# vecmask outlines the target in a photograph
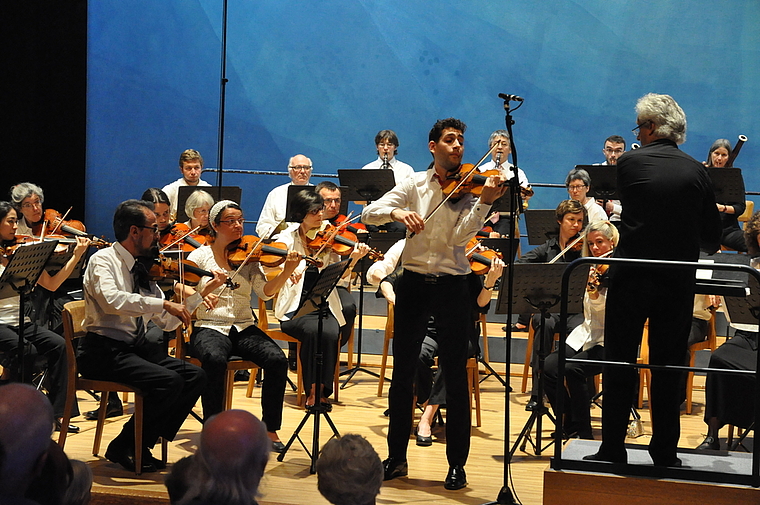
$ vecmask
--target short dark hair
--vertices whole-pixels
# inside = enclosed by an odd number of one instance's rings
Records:
[[[169,198],[163,190],[159,188],[148,188],[142,195],[141,200],[151,202],[155,204],[163,203],[169,205],[170,205]]]
[[[557,222],[561,222],[565,216],[565,215],[570,214],[582,213],[584,217],[584,228],[588,221],[587,210],[584,205],[575,200],[569,199],[560,202],[555,210],[555,215]]]
[[[15,208],[10,202],[4,201],[0,201],[0,220],[4,219],[8,214],[9,214],[10,210],[15,210]]]
[[[467,127],[465,123],[460,120],[453,118],[447,118],[445,119],[439,119],[432,128],[429,133],[429,141],[438,142],[444,130],[448,128],[452,128],[460,131],[464,133]]]
[[[375,145],[379,144],[382,141],[386,141],[398,147],[399,143],[398,138],[396,134],[393,130],[385,129],[387,130],[382,130],[377,133],[375,137]]]
[[[340,191],[340,187],[331,181],[323,181],[321,182],[315,186],[315,191],[318,195],[322,189],[326,189],[329,191]]]
[[[291,207],[292,217],[295,222],[302,222],[308,214],[324,207],[324,202],[322,196],[317,193],[311,188],[301,190],[295,193],[291,202]]]
[[[375,503],[375,498],[379,494],[383,479],[383,466],[377,453],[369,442],[359,434],[347,434],[339,438],[334,438],[327,442],[322,449],[317,465],[318,489],[325,498],[335,505],[350,505]]]
[[[760,245],[758,245],[758,236],[760,233],[760,212],[755,212],[745,224],[744,229],[744,237],[748,252],[751,257],[760,256]]]
[[[622,136],[617,135],[613,135],[604,140],[606,144],[606,142],[617,143],[621,143],[625,145],[626,141],[625,140]]]
[[[145,209],[153,211],[154,207],[152,202],[142,200],[130,199],[119,204],[114,214],[113,223],[114,234],[118,242],[122,241],[128,237],[130,228],[134,225],[139,226],[144,226],[146,222]]]

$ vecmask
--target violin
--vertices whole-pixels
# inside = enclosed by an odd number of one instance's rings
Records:
[[[71,236],[77,236],[86,237],[91,240],[91,246],[99,248],[110,247],[112,244],[104,239],[91,234],[86,233],[86,227],[81,221],[75,220],[64,220],[65,216],[53,209],[45,209],[43,220],[32,227],[33,235],[40,236],[44,228],[51,231],[45,234],[45,238],[55,238],[65,244],[76,243],[67,238]]]
[[[68,246],[73,239],[75,244],[75,239],[58,235],[48,235],[42,240],[38,237],[27,235],[15,235],[15,238],[6,245],[0,248],[0,255],[10,259],[19,247],[28,244],[38,243],[42,241],[50,241],[57,240],[59,243],[54,250],[54,254],[61,254],[68,251]]]
[[[345,225],[345,229],[351,233],[355,234],[367,232],[367,229],[365,225],[361,223],[350,223],[346,224],[348,217],[339,213],[336,217],[328,221],[332,224],[336,226]]]
[[[227,260],[231,267],[238,268],[245,264],[258,262],[267,267],[274,267],[278,266],[284,262],[289,251],[286,244],[278,242],[273,242],[266,244],[262,243],[260,238],[250,235],[246,235],[232,242],[227,247]],[[322,262],[309,256],[301,255],[301,259],[303,259],[319,268],[323,266]]]
[[[159,255],[154,261],[149,271],[150,280],[172,279],[177,280],[191,286],[197,285],[203,276],[214,277],[212,272],[202,269],[194,262],[186,259],[180,260],[169,258],[163,255]],[[232,289],[239,287],[232,280],[228,278],[225,284]]]
[[[607,287],[607,281],[608,277],[607,274],[610,264],[601,264],[596,266],[591,270],[587,284],[587,291],[590,293],[594,293],[603,287]]]
[[[307,245],[310,249],[317,250],[321,250],[325,248],[330,248],[336,253],[341,256],[349,255],[353,250],[357,242],[357,238],[355,234],[347,230],[345,225],[335,226],[327,222],[323,229],[319,230],[316,235]],[[385,258],[382,253],[374,249],[370,248],[367,256],[376,261]]]
[[[474,236],[467,244],[465,252],[467,257],[470,262],[470,266],[473,272],[477,275],[483,275],[487,273],[491,266],[493,258],[503,259],[503,255],[499,252],[485,246]]]
[[[484,172],[479,172],[473,169],[475,165],[467,163],[460,165],[458,172],[448,174],[445,180],[441,181],[442,190],[445,195],[450,195],[450,198],[459,198],[465,194],[470,193],[476,196],[480,196],[484,186],[490,176],[500,176],[500,171],[496,169],[488,170]]]
[[[190,252],[207,243],[207,239],[204,235],[196,234],[186,224],[180,223],[174,223],[161,232],[159,243],[162,252],[170,247],[176,246],[176,249],[186,252]]]

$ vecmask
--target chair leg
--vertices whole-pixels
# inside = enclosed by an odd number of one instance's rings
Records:
[[[689,371],[687,376],[686,391],[686,414],[692,414],[692,399],[693,387],[694,373]],[[689,366],[694,368],[695,355],[694,357],[695,351],[692,351]]]
[[[234,378],[235,370],[227,370],[225,376],[224,386],[225,396],[225,410],[230,410],[232,403],[232,398],[234,382]]]
[[[524,364],[523,371],[522,384],[521,389],[522,393],[527,393],[527,386],[528,378],[531,374],[531,366],[533,346],[534,334],[533,325],[532,327],[532,320],[529,324],[528,339],[526,345],[526,351]],[[509,367],[509,364],[506,365]]]
[[[93,449],[93,455],[96,456],[100,453],[100,447],[106,415],[108,396],[107,392],[101,392],[101,397],[100,404],[98,410],[98,417],[94,442]]]
[[[384,340],[383,348],[383,352],[381,360],[380,374],[378,385],[377,397],[382,397],[386,371],[390,339],[387,335]]]
[[[253,391],[258,373],[258,369],[251,369],[246,392],[246,398],[252,398],[253,395]]]

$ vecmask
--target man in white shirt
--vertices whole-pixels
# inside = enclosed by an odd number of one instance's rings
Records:
[[[301,154],[291,157],[288,164],[288,170],[291,182],[278,186],[271,190],[266,199],[256,226],[256,233],[261,238],[269,238],[285,228],[286,211],[288,191],[288,187],[292,185],[303,186],[312,186],[309,182],[313,170],[312,162],[309,158]]]
[[[148,318],[163,330],[171,331],[183,323],[189,325],[190,315],[202,300],[197,293],[183,304],[165,300],[159,286],[148,279],[143,259],[152,257],[152,251],[157,242],[158,230],[151,202],[127,200],[117,207],[114,217],[114,231],[117,242],[111,247],[97,251],[90,259],[84,278],[84,297],[86,305],[84,326],[88,333],[80,341],[77,360],[80,373],[86,378],[119,382],[135,387],[144,394],[143,423],[142,472],[165,468],[165,464],[151,456],[150,449],[160,437],[172,440],[206,385],[206,373],[200,368],[162,353],[144,337]],[[121,432],[108,446],[105,457],[131,471],[135,470],[134,416],[124,426]],[[220,273],[212,282],[222,282]]]
[[[484,163],[477,169],[481,172],[485,172],[491,170],[498,169],[508,181],[514,174],[514,165],[508,161],[511,150],[510,138],[507,130],[502,129],[494,131],[490,136],[488,143],[489,149],[496,146],[492,153],[492,160]],[[511,234],[511,228],[508,212],[499,212],[499,214],[491,217],[490,221],[493,231],[497,233],[501,236],[507,236]],[[518,183],[521,189],[523,205],[526,208],[529,198],[534,194],[524,170],[517,168]],[[517,212],[522,213],[523,208],[519,208]]]
[[[200,178],[203,167],[203,159],[201,155],[197,150],[191,149],[187,149],[181,153],[179,160],[179,169],[182,174],[181,178],[167,185],[162,188],[170,200],[170,211],[172,219],[176,219],[179,187],[186,186],[212,186]]]
[[[439,359],[444,370],[447,387],[447,457],[450,468],[443,487],[452,490],[461,489],[467,485],[464,469],[469,450],[470,430],[470,413],[466,372],[468,327],[471,323],[470,311],[472,305],[462,300],[463,293],[467,293],[467,277],[471,270],[465,254],[465,245],[481,227],[493,202],[504,194],[507,186],[500,186],[500,177],[490,177],[485,184],[480,197],[465,193],[458,201],[448,201],[426,221],[421,217],[428,215],[444,197],[441,183],[449,173],[459,171],[464,150],[464,132],[467,126],[457,119],[449,118],[437,122],[430,131],[428,147],[435,160],[431,168],[399,182],[394,189],[364,209],[362,216],[368,224],[381,224],[391,220],[402,222],[413,235],[407,241],[402,256],[404,274],[396,286],[396,310],[393,347],[394,362],[393,379],[389,395],[390,417],[388,436],[389,456],[384,462],[384,479],[388,480],[409,474],[406,455],[412,420],[414,376],[421,345],[430,316],[434,316],[439,337]]]
[[[609,166],[616,166],[618,158],[625,152],[625,140],[622,136],[616,135],[612,135],[605,140],[604,147],[602,151],[605,157],[605,161],[600,165]],[[609,221],[620,223],[620,215],[622,208],[619,200],[609,200],[605,202],[601,200],[596,200],[602,206],[609,217]]]

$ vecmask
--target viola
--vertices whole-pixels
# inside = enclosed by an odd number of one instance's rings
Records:
[[[171,279],[178,280],[188,285],[197,285],[203,276],[214,277],[212,272],[202,269],[194,262],[186,259],[180,260],[169,258],[163,255],[159,255],[151,266],[149,274],[151,280]],[[231,279],[227,279],[226,283],[228,287],[234,289],[238,286],[233,283]]]
[[[196,234],[185,223],[172,223],[166,230],[162,231],[159,240],[159,244],[161,251],[165,251],[170,247],[186,252],[190,252],[207,243],[207,239],[204,235]]]
[[[231,267],[237,268],[245,264],[258,262],[267,267],[274,267],[278,266],[284,262],[289,251],[286,244],[277,242],[272,242],[265,245],[260,238],[250,235],[246,235],[232,242],[227,247],[227,260]],[[318,267],[322,266],[321,262],[309,256],[301,255],[301,258]]]
[[[591,271],[587,284],[587,290],[589,293],[593,293],[597,292],[599,288],[606,287],[607,277],[607,273],[609,269],[609,264],[601,264],[595,266]]]
[[[345,224],[348,220],[347,216],[339,214],[330,220],[329,219],[330,223],[336,226],[345,225],[345,229],[349,232],[354,234],[367,232],[367,229],[365,225],[361,223],[353,223]]]
[[[75,220],[65,220],[64,215],[53,209],[46,209],[42,220],[31,228],[33,235],[38,236],[42,235],[43,228],[50,232],[45,235],[46,238],[55,238],[65,244],[76,243],[68,237],[75,236],[88,237],[91,241],[91,246],[99,248],[110,247],[112,244],[104,239],[87,233],[85,225],[81,221]]]
[[[307,245],[311,250],[322,250],[326,248],[330,248],[336,253],[342,256],[349,255],[353,250],[357,242],[357,238],[355,234],[346,230],[345,225],[335,226],[327,222],[323,229],[319,230],[316,235]],[[368,255],[372,260],[382,260],[384,257],[382,253],[374,249],[370,248]]]
[[[470,262],[470,266],[473,272],[477,275],[483,275],[487,273],[491,266],[493,258],[504,259],[501,253],[485,246],[474,236],[467,244],[465,252],[467,257]]]

